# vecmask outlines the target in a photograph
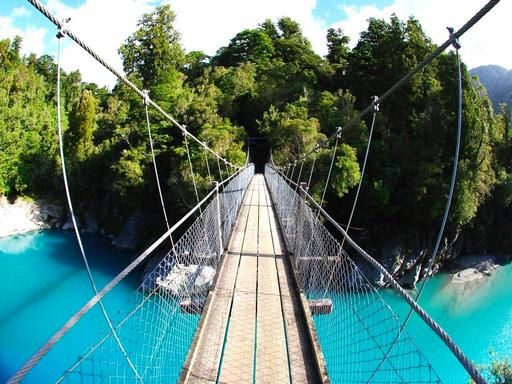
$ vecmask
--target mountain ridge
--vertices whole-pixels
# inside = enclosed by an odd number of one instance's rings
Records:
[[[484,86],[490,99],[491,99],[495,113],[500,113],[500,104],[505,103],[512,107],[512,71],[498,65],[484,65],[472,69],[468,72],[473,76],[478,77],[478,83]]]

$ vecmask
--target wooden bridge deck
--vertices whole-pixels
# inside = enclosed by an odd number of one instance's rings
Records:
[[[300,298],[296,291],[291,268],[286,256],[284,243],[263,176],[257,174],[253,178],[247,192],[233,233],[228,251],[224,257],[215,286],[208,303],[182,375],[182,381],[190,383],[308,383],[320,381],[317,372],[313,347],[308,336],[308,320],[303,318]]]

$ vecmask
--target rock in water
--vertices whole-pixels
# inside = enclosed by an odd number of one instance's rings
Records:
[[[208,266],[191,265],[187,266],[183,264],[178,264],[173,267],[170,273],[163,277],[160,276],[156,278],[156,284],[162,288],[169,291],[172,295],[179,296],[199,293],[206,293],[212,284],[216,272],[215,268]]]
[[[398,282],[401,286],[405,288],[413,289],[417,286],[416,285],[419,280],[421,269],[421,264],[418,264],[411,269],[410,269],[400,278]]]
[[[65,223],[63,224],[62,229],[65,230],[72,230],[74,227],[73,222],[71,216],[72,215],[69,215]]]
[[[212,285],[216,270],[213,267],[209,266],[202,266],[200,269],[199,273],[194,282],[194,288],[197,289],[203,289],[203,287],[206,291]]]
[[[451,282],[457,284],[463,284],[472,281],[478,280],[483,278],[484,274],[474,268],[468,268],[456,273],[452,276],[452,278]]]

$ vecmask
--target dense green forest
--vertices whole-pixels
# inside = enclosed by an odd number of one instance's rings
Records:
[[[371,102],[371,96],[381,94],[436,48],[413,17],[405,21],[394,16],[389,20],[371,19],[352,50],[342,30],[330,29],[327,34],[328,53],[324,58],[316,54],[297,22],[285,16],[275,22],[265,19],[257,28],[242,30],[212,57],[200,52],[185,52],[173,24],[175,15],[167,5],[143,16],[136,30],[119,49],[127,78],[140,87],[149,90],[151,98],[224,157],[239,165],[244,164],[248,137],[266,138],[272,149],[275,162],[280,166],[313,149],[315,145],[354,117]],[[454,152],[457,111],[457,67],[455,54],[448,51],[387,100],[378,113],[367,171],[353,225],[353,235],[380,258],[391,248],[399,248],[401,254],[426,256],[432,249],[446,202]],[[82,81],[78,71],[64,74],[62,84],[66,153],[73,193],[79,212],[94,211],[108,231],[114,234],[129,214],[136,210],[154,213],[152,236],[159,235],[165,226],[160,214],[141,97],[120,83],[111,91]],[[63,196],[56,135],[56,65],[52,56],[20,56],[21,39],[0,40],[0,194],[12,197],[26,195],[62,201]],[[511,248],[512,179],[509,111],[494,116],[489,99],[472,85],[467,69],[463,66],[463,142],[457,186],[444,245],[446,256],[455,249],[467,252],[487,250],[508,253]],[[176,220],[195,201],[182,133],[155,111],[151,111],[152,128],[166,203]],[[369,121],[361,120],[343,131],[326,200],[327,209],[341,224],[347,221],[360,173],[360,167],[367,143]],[[321,195],[333,148],[320,149],[313,174],[312,195]],[[203,192],[210,187],[203,151],[190,142],[196,178]],[[264,146],[254,145],[253,160],[265,158]],[[314,159],[310,156],[303,167],[307,175]],[[209,158],[211,170],[217,169],[214,158]]]

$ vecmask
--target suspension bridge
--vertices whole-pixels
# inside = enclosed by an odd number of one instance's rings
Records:
[[[188,140],[192,140],[204,150],[207,165],[209,156],[216,160],[222,178],[221,163],[226,167],[226,176],[201,200],[193,179],[198,204],[172,227],[168,221],[160,187],[157,165],[153,154],[154,169],[167,230],[104,288],[98,291],[89,268],[76,223],[75,230],[94,293],[93,297],[76,313],[14,374],[9,383],[21,383],[53,347],[97,304],[104,315],[106,333],[98,332],[98,339],[65,372],[56,372],[55,381],[59,383],[366,383],[440,383],[441,379],[405,328],[414,311],[447,346],[477,384],[487,382],[450,337],[418,304],[395,280],[390,273],[356,243],[347,233],[357,202],[356,196],[347,229],[342,228],[322,207],[341,130],[287,166],[277,166],[270,157],[262,173],[255,173],[255,166],[247,161],[243,167],[235,166],[194,136],[150,99],[148,93],[138,88],[93,51],[37,0],[27,0],[57,26],[59,40],[67,35],[139,95],[145,103],[149,141],[153,150],[148,108],[154,108],[182,131],[188,152]],[[151,259],[153,265],[135,292],[133,308],[119,321],[113,322],[101,300],[138,266]],[[373,121],[362,171],[363,176],[378,107],[396,90],[452,44],[458,51],[458,39],[500,1],[492,0],[458,31],[450,30],[450,38],[385,93],[370,104],[357,118],[373,112]],[[304,160],[334,140],[334,149],[321,203],[308,194],[308,178],[303,170]],[[381,274],[390,286],[410,307],[409,315],[402,321],[384,300],[368,275],[368,271]],[[452,182],[440,235],[443,231],[452,198],[460,140],[461,99],[459,62],[459,127]],[[61,139],[61,153],[65,185],[68,190]],[[69,209],[74,221],[73,204],[68,191]],[[430,268],[438,251],[439,240],[433,251]],[[176,242],[172,237],[178,230],[183,234]],[[58,88],[59,131],[60,135],[60,97]],[[322,322],[323,333],[317,332],[317,323]],[[189,153],[188,157],[192,178],[194,174]],[[328,231],[325,225],[328,221],[334,229]],[[309,175],[309,182],[314,169],[314,161]]]

